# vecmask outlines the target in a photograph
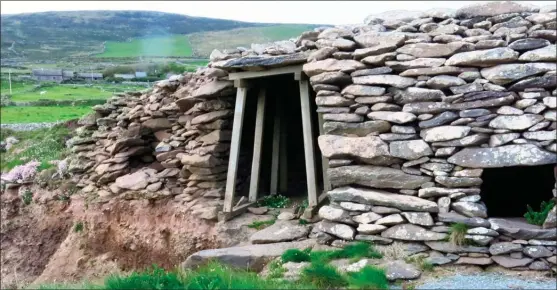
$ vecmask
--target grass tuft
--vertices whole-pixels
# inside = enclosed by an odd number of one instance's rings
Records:
[[[161,268],[154,265],[153,267],[142,272],[134,272],[129,275],[124,277],[116,275],[109,276],[104,282],[105,289],[120,289],[125,290],[130,289],[155,289],[159,290],[166,289],[184,289],[183,284],[178,273],[174,271],[170,271],[168,272]]]
[[[83,231],[84,227],[83,222],[80,221],[78,222],[74,225],[74,232],[78,233]]]
[[[270,219],[272,220],[259,221],[255,221],[248,225],[246,225],[250,228],[258,229],[259,230],[274,224],[276,221],[276,219]]]
[[[552,200],[548,202],[542,201],[542,202],[540,206],[540,211],[536,211],[529,205],[527,205],[527,213],[523,216],[527,219],[526,220],[528,223],[541,226],[545,221],[549,212],[555,206],[555,202]]]
[[[301,282],[310,284],[315,286],[320,289],[329,288],[334,288],[343,287],[348,284],[342,275],[332,266],[324,263],[318,262],[314,262],[307,267],[303,269],[300,278]]]
[[[465,244],[465,236],[469,227],[465,224],[461,223],[455,223],[450,226],[449,235],[449,240],[453,245],[460,246]]]
[[[370,266],[366,266],[358,272],[351,272],[347,273],[347,278],[350,288],[361,289],[388,289],[388,281],[384,270]]]
[[[312,251],[310,254],[312,261],[321,261],[326,262],[337,259],[356,259],[367,258],[378,259],[382,258],[382,254],[376,251],[374,247],[371,244],[363,242],[357,242],[359,243],[350,244],[341,249],[337,250],[329,251]]]
[[[281,256],[281,259],[283,263],[290,262],[297,262],[295,263],[304,262],[310,262],[311,260],[309,253],[311,249],[310,248],[302,251],[298,249],[289,249],[284,252]]]

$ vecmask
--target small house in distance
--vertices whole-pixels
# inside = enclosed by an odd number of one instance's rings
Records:
[[[114,74],[114,78],[119,78],[129,80],[134,79],[136,77],[135,74]]]
[[[38,81],[47,81],[62,82],[63,80],[67,80],[72,78],[75,72],[71,71],[67,71],[60,69],[35,69],[33,70],[32,71],[32,78]]]
[[[103,78],[103,74],[101,73],[78,73],[77,75],[78,77],[90,80],[102,80]]]
[[[142,72],[138,71],[139,72],[135,72],[135,78],[143,78],[147,77],[147,73],[146,72]]]

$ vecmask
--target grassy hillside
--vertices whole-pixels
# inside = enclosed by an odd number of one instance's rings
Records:
[[[259,23],[252,23],[190,16],[158,12],[136,11],[71,11],[69,12],[52,12],[0,15],[1,33],[1,56],[4,60],[8,59],[21,61],[56,60],[72,57],[89,57],[95,55],[103,57],[171,56],[182,57],[191,55],[208,57],[208,49],[195,47],[193,39],[184,35],[195,35],[197,46],[203,38],[214,42],[202,42],[211,48],[228,47],[237,42],[241,44],[256,42],[260,39],[279,40],[295,36],[308,27],[315,27],[306,25],[278,25]],[[245,28],[239,40],[236,32],[231,29]],[[220,34],[203,37],[204,32],[220,31]],[[250,32],[250,27],[256,29]]]
[[[313,29],[316,25],[285,24],[272,26],[245,28],[241,28],[225,31],[221,31],[197,33],[189,35],[189,40],[194,50],[194,54],[199,55],[209,55],[213,49],[234,48],[240,46],[249,47],[253,43],[262,43],[280,40],[285,40],[299,36],[302,32]]]

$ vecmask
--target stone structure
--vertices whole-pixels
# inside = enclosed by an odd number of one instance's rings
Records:
[[[557,163],[556,31],[557,25],[555,7],[542,9],[511,2],[483,2],[454,12],[437,10],[390,19],[367,17],[365,25],[317,29],[306,32],[294,40],[212,53],[209,68],[160,82],[150,93],[118,95],[105,105],[96,107],[97,115],[86,121],[81,136],[72,140],[77,158],[72,169],[85,173],[81,180],[88,190],[105,186],[115,195],[175,195],[207,219],[216,217],[225,185],[233,102],[234,86],[227,78],[228,72],[255,71],[301,64],[316,94],[315,101],[324,120],[323,133],[317,140],[323,156],[329,159],[328,177],[333,189],[328,192],[329,202],[318,211],[324,220],[314,227],[312,235],[328,242],[338,239],[372,241],[379,244],[389,244],[396,240],[423,243],[432,263],[488,265],[495,263],[507,268],[545,270],[556,264],[557,245],[556,208],[552,209],[543,227],[532,226],[521,222],[492,218],[480,196],[483,169],[517,166],[531,166]],[[446,242],[450,224],[459,222],[470,226],[466,238],[476,246],[456,246]],[[96,130],[89,138],[86,129]]]

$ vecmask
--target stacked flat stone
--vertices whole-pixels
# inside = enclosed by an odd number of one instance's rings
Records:
[[[422,243],[419,252],[428,252],[428,260],[434,264],[458,264],[489,265],[495,263],[504,267],[518,269],[546,270],[556,263],[557,237],[554,207],[542,228],[488,217],[488,210],[479,195],[483,168],[557,164],[556,123],[556,19],[555,6],[541,9],[511,2],[489,2],[466,7],[456,11],[432,10],[422,14],[397,14],[395,18],[368,17],[366,25],[317,29],[305,32],[296,40],[212,53],[210,66],[230,71],[251,70],[301,64],[316,94],[316,104],[325,121],[318,142],[322,155],[329,159],[328,177],[334,190],[328,192],[330,203],[318,211],[323,220],[315,227],[312,236],[333,245],[349,240],[363,240],[387,245],[395,241]],[[446,241],[451,223],[465,223],[469,228],[466,239],[476,246],[455,246]]]
[[[76,154],[71,160],[69,168],[71,172],[77,175],[84,192],[94,192],[105,198],[117,198],[137,199],[142,198],[155,199],[170,196],[191,205],[191,211],[206,219],[216,219],[218,211],[222,208],[222,203],[230,137],[231,119],[233,112],[233,96],[236,92],[232,82],[227,81],[227,72],[218,69],[204,68],[197,72],[173,76],[154,85],[152,89],[142,92],[117,94],[104,104],[93,107],[95,113],[87,116],[78,122],[81,126],[77,131],[77,136],[68,141],[71,151]]]
[[[504,267],[547,271],[555,262],[557,239],[554,207],[543,228],[499,219],[488,219],[488,210],[479,195],[483,168],[551,164],[557,163],[556,124],[556,10],[540,13],[538,9],[510,2],[498,3],[492,2],[466,7],[454,13],[431,11],[419,17],[403,20],[368,19],[370,25],[353,29],[331,28],[321,31],[315,41],[318,50],[310,54],[303,68],[317,94],[318,112],[323,113],[325,134],[317,138],[321,152],[329,161],[329,179],[334,189],[328,192],[330,204],[321,208],[319,214],[324,220],[315,229],[324,240],[342,239],[371,241],[377,244],[389,244],[396,240],[408,242],[424,242],[431,251],[429,260],[435,264],[463,264],[486,265],[496,263]],[[450,223],[465,223],[469,228],[466,238],[477,246],[454,246],[446,241]]]

